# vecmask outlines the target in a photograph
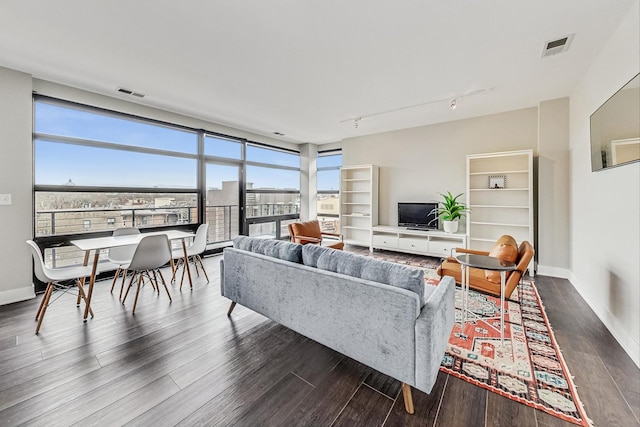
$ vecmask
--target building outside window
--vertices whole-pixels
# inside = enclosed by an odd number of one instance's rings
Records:
[[[339,220],[340,210],[340,169],[342,165],[342,157],[341,150],[332,150],[330,151],[318,152],[317,163],[317,215],[322,231],[332,233],[339,233],[340,227]]]
[[[69,240],[86,233],[105,235],[120,227],[152,228],[198,224],[205,221],[209,224],[208,247],[225,246],[239,233],[282,238],[287,223],[299,219],[300,199],[300,156],[298,152],[259,144],[249,141],[91,107],[38,95],[34,95],[34,221],[35,237],[45,248],[45,257],[55,268],[82,262],[83,254],[68,244]]]
[[[288,236],[288,224],[299,218],[300,204],[300,153],[251,144],[247,144],[246,179],[245,187],[246,197],[246,218],[249,236],[256,236],[282,239]]]

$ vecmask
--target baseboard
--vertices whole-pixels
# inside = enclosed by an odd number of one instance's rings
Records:
[[[540,275],[561,278],[566,279],[570,279],[571,275],[571,271],[569,269],[550,266],[547,266],[539,264],[538,263],[536,273]]]
[[[640,344],[636,341],[626,332],[626,328],[622,325],[608,309],[598,302],[598,300],[588,293],[578,277],[571,273],[569,280],[577,291],[585,301],[592,309],[605,326],[630,357],[636,365],[640,368]]]
[[[0,306],[17,302],[30,299],[35,297],[34,287],[32,286],[19,288],[0,292]]]

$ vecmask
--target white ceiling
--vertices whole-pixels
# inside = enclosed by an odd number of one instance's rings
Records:
[[[548,0],[526,1],[500,0],[408,0],[404,1],[288,0],[192,0],[188,1],[152,0],[0,0],[0,65],[26,72],[39,78],[176,112],[268,136],[277,131],[284,133],[283,141],[325,143],[351,137],[535,106],[542,100],[567,96],[636,0]],[[575,33],[568,52],[541,59],[544,42]],[[449,98],[476,90],[485,91],[459,100],[457,110],[449,109]],[[141,100],[116,93],[118,86],[148,95]],[[346,119],[364,116],[357,127]]]

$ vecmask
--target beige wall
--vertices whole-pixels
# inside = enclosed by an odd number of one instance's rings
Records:
[[[595,172],[591,172],[590,133],[590,115],[640,70],[640,9],[637,1],[572,93],[570,102],[571,194],[571,257],[572,283],[638,365],[640,366],[640,210],[640,162]]]
[[[0,194],[11,194],[12,205],[0,205],[0,234],[1,238],[0,251],[0,270],[2,274],[0,281],[0,305],[34,297],[32,282],[32,258],[25,241],[32,238],[32,220],[33,216],[32,205],[32,144],[31,140],[32,126],[32,80],[30,75],[0,67],[0,151]]]
[[[380,166],[379,193],[379,223],[386,225],[397,225],[397,202],[437,201],[441,198],[438,193],[449,191],[455,194],[464,193],[466,189],[466,154],[473,154],[528,149],[535,149],[537,144],[537,107],[510,112],[384,133],[345,140],[343,144],[343,165],[374,164]],[[459,224],[464,227],[464,221]]]
[[[539,103],[538,125],[537,192],[537,231],[538,273],[546,275],[568,278],[570,274],[570,255],[571,251],[569,242],[570,196],[569,143],[569,98],[546,101]]]

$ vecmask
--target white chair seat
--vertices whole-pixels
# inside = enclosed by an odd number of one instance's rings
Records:
[[[64,267],[52,269],[47,270],[46,274],[50,281],[57,282],[78,279],[76,278],[88,277],[91,275],[92,269],[90,266],[70,266],[68,267]]]

